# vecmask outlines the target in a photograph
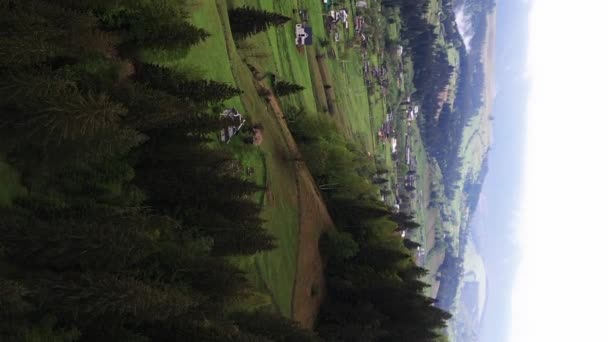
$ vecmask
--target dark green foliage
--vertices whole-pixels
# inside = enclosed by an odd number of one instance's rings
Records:
[[[247,198],[262,189],[254,184],[240,178],[232,167],[233,162],[228,154],[219,150],[201,149],[195,141],[185,141],[180,144],[149,145],[148,158],[141,160],[138,166],[138,184],[147,191],[150,204],[160,209],[165,213],[174,216],[183,222],[183,229],[194,236],[207,235],[213,237],[215,242],[214,255],[236,254],[250,254],[274,248],[274,238],[261,227],[263,221],[259,219],[260,207]]]
[[[353,239],[351,235],[345,232],[330,231],[322,236],[319,247],[322,254],[331,262],[341,262],[351,258],[357,254],[359,250],[359,246]]]
[[[139,67],[138,74],[138,80],[147,84],[152,88],[164,91],[170,94],[186,100],[194,101],[198,103],[215,102],[226,100],[239,95],[241,91],[225,83],[218,82],[207,80],[190,80],[183,74],[165,67],[149,64],[143,64]]]
[[[256,336],[260,336],[266,338],[271,341],[280,342],[309,342],[318,341],[318,338],[310,331],[302,328],[295,322],[279,316],[264,312],[259,311],[250,313],[242,312],[232,314],[231,317],[236,323],[240,329]]]
[[[391,219],[396,222],[398,226],[397,230],[403,231],[404,230],[411,230],[420,227],[420,224],[419,224],[414,221],[412,216],[404,214],[405,213],[398,213],[391,215]]]
[[[43,1],[13,1],[0,7],[0,24],[3,28],[3,33],[0,37],[0,44],[4,47],[0,52],[0,66],[7,67],[31,65],[38,65],[50,59],[60,56],[76,58],[87,56],[107,55],[112,53],[112,45],[117,42],[117,38],[110,34],[99,31],[94,17],[74,11],[67,10]]]
[[[284,81],[277,81],[274,85],[274,91],[277,96],[285,96],[300,92],[301,91],[305,89],[305,88],[299,85]]]
[[[421,246],[420,244],[413,241],[409,239],[404,239],[403,243],[405,248],[410,250],[414,250]]]
[[[380,185],[388,183],[388,179],[379,177],[375,178],[371,181],[375,184]]]
[[[18,74],[9,76],[0,81],[0,92],[4,97],[3,102],[13,105],[14,110],[21,112],[20,116],[11,115],[0,118],[4,124],[22,129],[31,136],[37,136],[54,143],[75,139],[81,137],[96,135],[103,130],[118,128],[119,121],[126,115],[127,110],[119,104],[115,103],[105,94],[96,94],[81,91],[68,80],[53,75]]]
[[[30,286],[35,294],[34,299],[43,304],[43,309],[52,310],[67,319],[76,319],[87,328],[87,324],[100,324],[96,320],[103,320],[109,324],[119,324],[124,321],[134,323],[161,321],[184,315],[191,310],[200,309],[202,298],[197,299],[189,294],[187,290],[176,287],[139,280],[128,276],[119,276],[102,273],[97,274],[89,273],[84,273],[78,276],[45,276],[33,278]]]
[[[122,59],[135,47],[182,49],[200,40],[204,33],[187,23],[177,0],[123,1],[73,0],[33,1],[0,1],[0,42],[9,48],[0,52],[0,150],[4,159],[20,172],[27,195],[15,200],[12,207],[0,210],[0,341],[36,341],[269,341],[274,336],[305,336],[292,322],[269,315],[263,321],[272,331],[267,335],[241,331],[228,317],[231,305],[252,291],[244,274],[226,257],[271,250],[276,240],[264,229],[260,206],[251,200],[260,187],[241,178],[241,166],[230,152],[206,147],[207,136],[226,125],[207,104],[238,95],[239,91],[220,82],[193,80],[159,67],[145,66],[145,73],[135,69],[139,62]]]
[[[199,109],[191,103],[185,102],[176,97],[162,91],[156,90],[142,84],[135,83],[133,84],[122,84],[113,91],[113,98],[117,101],[122,103],[128,108],[130,116],[125,119],[127,125],[147,133],[151,130],[169,126],[187,121],[197,116]]]
[[[113,8],[101,12],[100,19],[104,28],[108,30],[120,32],[126,31],[126,42],[138,47],[157,49],[186,49],[210,36],[205,30],[195,27],[186,20],[186,15],[182,8],[173,1],[165,0],[155,0],[153,1],[141,1],[125,2],[125,6]]]
[[[266,30],[271,26],[281,26],[290,20],[290,18],[279,14],[246,6],[245,7],[234,8],[229,10],[229,16],[232,33],[235,38],[240,39],[248,37],[252,35]]]
[[[446,240],[447,247],[445,259],[438,271],[441,275],[439,279],[442,284],[437,296],[437,307],[447,309],[451,308],[453,304],[464,273],[464,258],[459,255],[464,255],[464,247],[459,251],[455,251],[451,242],[452,237],[448,236]]]

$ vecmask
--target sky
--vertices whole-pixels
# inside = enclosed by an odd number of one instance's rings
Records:
[[[478,334],[478,342],[507,342],[511,325],[511,296],[516,271],[521,259],[517,244],[517,224],[522,194],[523,172],[523,161],[525,142],[525,126],[527,99],[529,91],[529,80],[527,74],[528,20],[529,4],[518,0],[498,0],[497,5],[495,68],[496,95],[494,99],[493,114],[493,142],[489,156],[489,171],[485,180],[480,203],[471,227],[476,247],[483,258],[487,277],[487,287],[484,311]]]
[[[516,274],[512,296],[509,341],[516,342],[539,341],[608,341],[608,332],[604,310],[608,305],[608,223],[606,219],[608,212],[608,112],[606,105],[608,98],[608,49],[605,44],[608,34],[606,11],[608,4],[605,0],[530,0],[529,27],[526,70],[522,76],[529,81],[530,87],[526,111],[524,160],[523,165],[523,192],[517,222],[517,237],[521,250],[521,257]]]

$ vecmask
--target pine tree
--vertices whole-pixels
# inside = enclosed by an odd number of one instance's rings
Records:
[[[299,85],[284,81],[277,81],[274,85],[274,91],[277,96],[284,96],[293,94],[301,91],[305,89],[305,88]]]
[[[90,329],[97,325],[112,327],[122,323],[140,324],[144,322],[154,322],[167,320],[175,318],[197,309],[203,314],[203,304],[207,299],[203,296],[195,297],[185,289],[153,282],[149,283],[129,276],[120,276],[104,273],[83,273],[76,275],[65,275],[41,274],[29,280],[33,298],[40,306],[40,310],[54,313],[67,320],[73,320],[85,329]]]
[[[21,73],[7,76],[0,81],[0,93],[4,98],[0,102],[11,104],[21,111],[23,115],[0,118],[5,125],[24,130],[25,136],[57,142],[95,134],[105,129],[114,129],[119,127],[120,122],[127,112],[126,108],[114,102],[106,95],[80,91],[72,82],[56,75],[50,74]]]
[[[112,91],[112,99],[124,105],[128,110],[129,115],[125,119],[125,124],[134,129],[145,132],[156,129],[170,127],[176,124],[191,120],[196,117],[199,110],[195,105],[159,90],[153,89],[144,84],[136,83],[131,84],[124,84]]]
[[[12,6],[0,7],[0,22],[5,32],[0,38],[0,44],[4,47],[0,52],[0,65],[11,67],[18,65],[38,65],[53,59],[68,57],[75,59],[97,56],[108,56],[114,54],[114,47],[119,41],[118,37],[109,33],[98,31],[98,20],[93,16],[65,9],[43,1],[25,1],[16,3]]]
[[[206,31],[193,25],[187,21],[187,15],[181,6],[175,2],[159,0],[158,1],[125,3],[125,5],[105,13],[100,19],[104,28],[111,31],[126,31],[127,42],[138,48],[165,49],[187,49],[210,36]]]
[[[246,6],[229,10],[229,16],[231,29],[234,37],[238,39],[246,38],[252,35],[266,30],[271,26],[281,26],[290,20],[290,18],[279,14]]]
[[[54,212],[53,216],[67,216],[60,218],[38,219],[26,214],[20,217],[10,213],[4,213],[1,221],[0,234],[7,257],[13,262],[24,268],[36,269],[45,268],[60,271],[75,270],[119,272],[133,267],[155,252],[155,237],[150,233],[160,228],[158,219],[148,218],[139,214],[89,217],[85,219],[72,218],[61,212]]]
[[[240,90],[227,84],[210,80],[192,80],[187,78],[186,75],[168,68],[150,64],[142,64],[138,73],[139,80],[146,83],[152,88],[164,91],[172,95],[188,100],[200,103],[216,102],[225,100],[241,94]]]
[[[283,317],[260,311],[256,312],[239,312],[235,313],[230,316],[242,330],[256,335],[265,337],[273,341],[280,342],[311,342],[319,340],[313,333],[303,328],[295,322]]]

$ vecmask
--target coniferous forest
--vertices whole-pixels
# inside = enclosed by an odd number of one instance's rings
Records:
[[[363,151],[339,134],[334,124],[324,119],[297,118],[289,127],[300,146],[318,185],[340,183],[323,194],[337,227],[322,238],[319,244],[326,264],[327,291],[313,332],[276,313],[242,309],[233,305],[249,295],[252,285],[232,258],[272,250],[278,242],[264,227],[260,204],[253,199],[263,188],[242,177],[235,155],[210,143],[212,134],[233,123],[218,118],[216,104],[242,94],[236,87],[211,79],[194,80],[176,69],[144,62],[140,57],[143,50],[162,51],[179,56],[214,33],[192,26],[183,10],[184,0],[129,1],[115,0],[0,0],[0,155],[19,172],[26,193],[0,212],[0,341],[432,341],[439,337],[449,315],[434,306],[433,301],[422,294],[427,285],[417,279],[426,272],[414,264],[406,242],[392,238],[399,232],[418,228],[411,216],[393,214],[371,194],[369,179],[373,173]],[[266,12],[256,12],[263,19],[233,25],[234,36],[245,37],[285,22],[285,17]],[[284,84],[276,90],[278,97],[303,90],[300,85]],[[248,15],[249,8],[232,11],[232,15]]]

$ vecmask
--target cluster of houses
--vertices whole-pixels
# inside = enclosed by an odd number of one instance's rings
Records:
[[[340,41],[340,33],[337,29],[339,25],[343,25],[347,31],[349,27],[349,23],[348,19],[349,15],[347,9],[344,8],[340,10],[330,10],[326,19],[326,28],[330,34],[331,37],[332,33],[336,42]]]
[[[409,171],[415,171],[418,167],[418,163],[415,156],[412,152],[412,140],[411,138],[412,124],[418,116],[419,107],[411,102],[411,99],[408,97],[405,103],[405,108],[407,119],[407,135],[405,138],[405,163]],[[406,188],[415,188],[417,176],[414,172],[408,172],[405,178],[405,184]]]
[[[380,86],[383,96],[388,95],[389,77],[389,70],[385,62],[379,66],[372,66],[368,59],[365,59],[365,54],[364,56],[363,70],[366,86],[371,86],[374,82]]]
[[[378,136],[380,141],[384,143],[385,143],[391,140],[391,138],[394,138],[396,133],[395,132],[394,121],[395,117],[392,111],[388,113],[387,113],[384,121],[381,127],[378,131]]]

